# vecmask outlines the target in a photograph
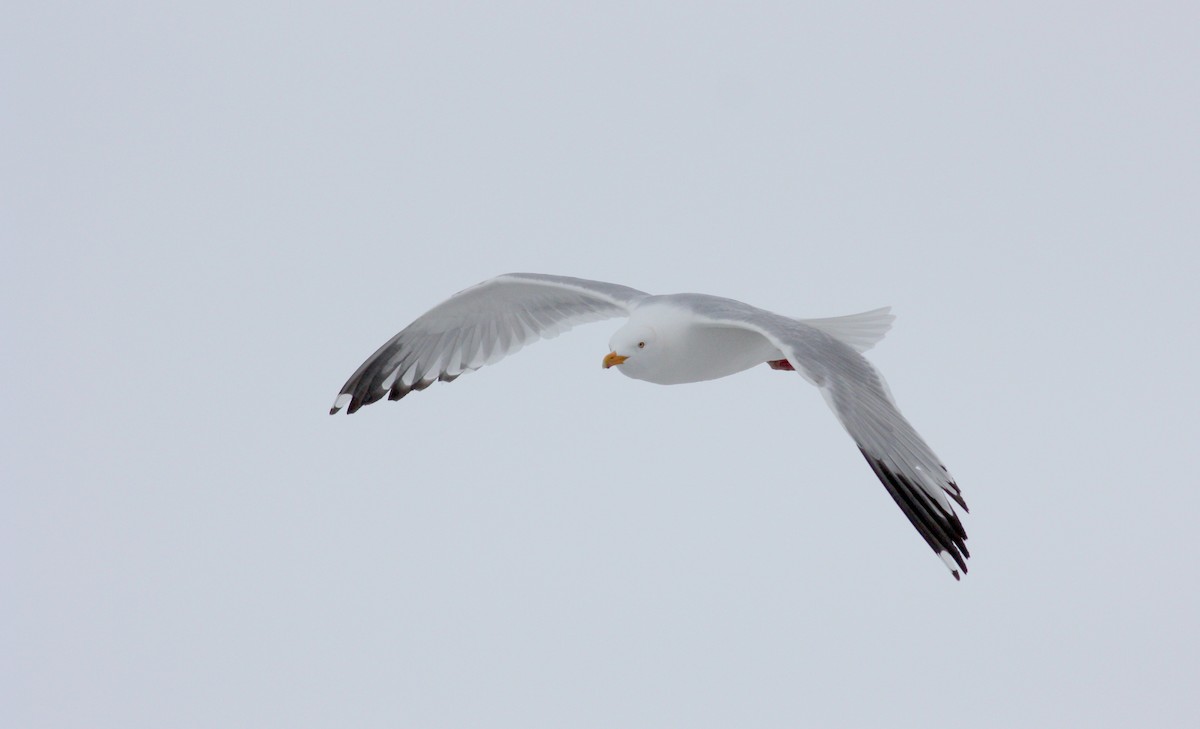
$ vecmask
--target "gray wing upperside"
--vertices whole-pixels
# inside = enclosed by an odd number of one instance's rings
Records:
[[[386,396],[395,401],[415,390],[422,390],[437,380],[449,382],[461,375],[502,359],[538,339],[551,338],[579,324],[628,315],[637,302],[649,295],[626,286],[597,281],[544,274],[515,273],[498,276],[459,292],[422,315],[371,355],[344,384],[329,413],[335,414],[345,407],[349,414]]]
[[[883,485],[923,538],[957,578],[967,571],[967,536],[953,504],[968,510],[957,484],[944,465],[897,408],[881,375],[853,346],[805,322],[778,315],[736,301],[689,294],[687,304],[713,325],[747,328],[759,332],[782,352],[794,369],[816,385]]]

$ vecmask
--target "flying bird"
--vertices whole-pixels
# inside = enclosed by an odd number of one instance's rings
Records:
[[[496,362],[537,340],[552,337],[579,324],[617,317],[629,318],[613,335],[601,364],[638,380],[667,385],[718,379],[765,363],[776,370],[792,371],[816,385],[889,494],[957,580],[967,569],[967,536],[952,504],[968,509],[954,478],[898,409],[883,378],[861,354],[884,337],[894,318],[886,308],[848,316],[819,319],[797,319],[772,313],[735,300],[702,294],[653,295],[622,285],[555,275],[516,273],[495,277],[459,292],[415,320],[371,355],[344,384],[329,413],[352,412],[385,397],[395,401],[436,381],[450,382],[465,373]]]

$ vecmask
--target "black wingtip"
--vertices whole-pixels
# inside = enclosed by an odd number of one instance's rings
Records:
[[[903,475],[892,471],[882,460],[873,457],[860,447],[862,454],[894,500],[927,543],[942,559],[957,581],[961,579],[961,575],[967,572],[966,560],[970,555],[965,544],[967,536],[958,517],[951,511],[947,511],[922,492],[921,488]]]
[[[956,483],[952,481],[949,484],[950,489],[945,492],[964,510],[965,513],[969,513],[969,508],[962,496]]]
[[[336,406],[330,408],[329,413],[331,415],[336,415],[340,410],[340,408]]]

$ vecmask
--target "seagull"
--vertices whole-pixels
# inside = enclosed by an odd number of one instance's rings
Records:
[[[396,401],[437,381],[450,382],[465,373],[493,364],[537,340],[551,338],[580,324],[611,318],[629,317],[611,338],[602,365],[639,380],[666,385],[718,379],[763,364],[777,370],[795,372],[816,386],[891,497],[956,579],[967,571],[967,536],[953,504],[969,510],[953,477],[898,409],[883,378],[862,354],[884,337],[894,319],[888,307],[849,316],[803,320],[777,314],[731,299],[696,293],[653,295],[622,285],[563,276],[513,272],[492,278],[457,293],[428,311],[380,347],[346,380],[329,413],[354,412],[385,397]]]

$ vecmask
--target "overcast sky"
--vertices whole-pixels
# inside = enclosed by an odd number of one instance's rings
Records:
[[[733,3],[106,3],[24,3],[8,8],[0,30],[0,365],[8,400],[0,432],[0,725],[7,727],[1039,727],[1200,726],[1200,491],[1196,478],[1200,206],[1200,4],[1168,3]],[[763,367],[717,382],[658,388],[600,368],[615,321],[588,325],[472,375],[347,417],[326,414],[341,384],[384,340],[449,294],[504,271],[540,271],[613,281],[657,293],[707,291],[796,316],[834,316],[891,304],[899,320],[871,355],[910,419],[956,475],[969,505],[970,573],[956,584],[881,487],[816,391],[797,376]]]

